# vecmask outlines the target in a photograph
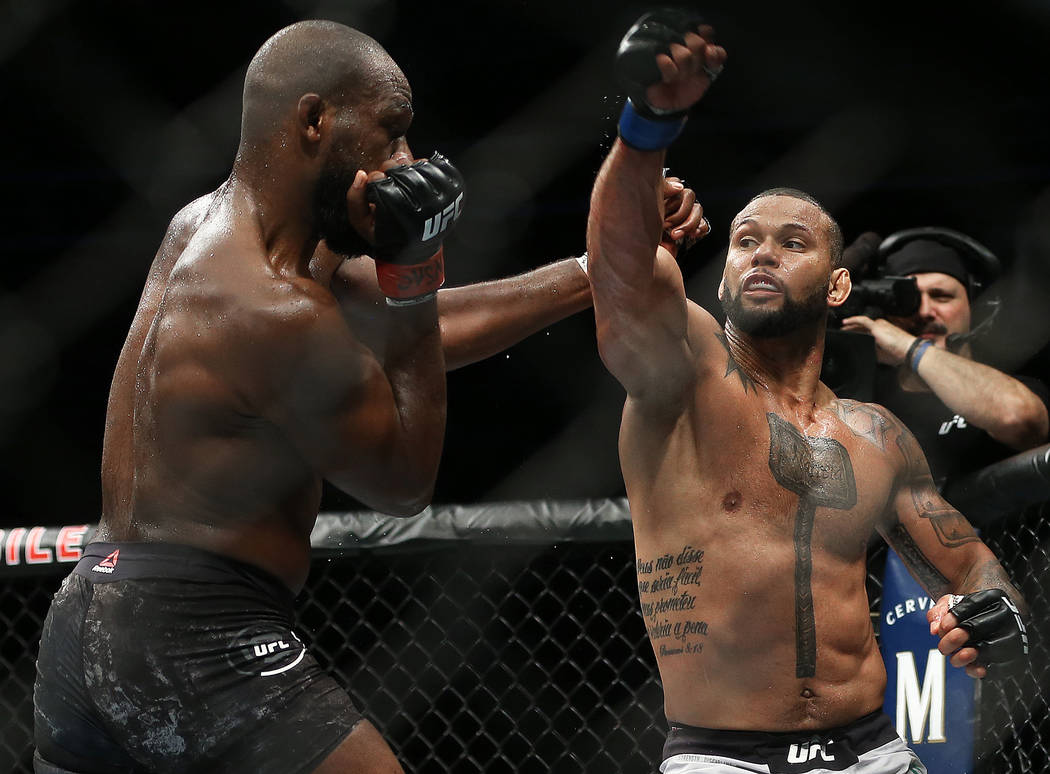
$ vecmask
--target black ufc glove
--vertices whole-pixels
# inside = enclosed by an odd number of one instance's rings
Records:
[[[461,215],[464,185],[462,176],[448,159],[435,152],[429,159],[388,170],[385,178],[368,184],[367,199],[376,205],[375,238],[375,257],[379,285],[391,304],[398,305],[417,303],[428,299],[444,282],[442,242]]]
[[[958,621],[957,626],[967,631],[971,637],[962,647],[973,647],[978,651],[977,663],[984,666],[1006,662],[1028,655],[1029,649],[1026,627],[1018,608],[1004,592],[998,589],[986,589],[963,596],[955,596],[949,608]]]
[[[648,87],[660,82],[662,78],[656,63],[656,56],[661,53],[670,56],[670,46],[673,42],[685,46],[685,33],[694,32],[705,22],[699,15],[686,10],[674,8],[663,8],[644,14],[628,31],[621,41],[615,60],[617,75],[638,112],[648,118],[670,120],[680,119],[686,114],[686,110],[671,111],[661,110],[648,104],[646,94]]]
[[[643,15],[628,31],[621,42],[615,58],[616,72],[629,97],[619,122],[619,133],[622,141],[639,150],[657,150],[667,147],[681,133],[688,110],[664,110],[653,106],[647,102],[646,90],[663,79],[656,63],[656,55],[661,53],[669,55],[671,43],[685,44],[685,33],[694,32],[705,22],[698,14],[687,10],[672,8],[663,8]],[[712,82],[718,75],[712,70],[706,70]]]

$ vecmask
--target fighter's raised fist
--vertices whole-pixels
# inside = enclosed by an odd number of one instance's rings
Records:
[[[628,31],[622,40],[616,56],[616,70],[629,95],[618,127],[621,140],[638,151],[657,151],[669,146],[683,129],[688,109],[700,99],[721,71],[727,58],[724,48],[713,43],[714,29],[697,14],[678,9],[661,9],[643,15]]]
[[[725,50],[713,42],[714,31],[699,14],[679,9],[661,9],[644,14],[628,31],[622,40],[616,58],[617,72],[635,106],[641,114],[651,117],[679,117],[700,98],[721,71],[727,58]]]

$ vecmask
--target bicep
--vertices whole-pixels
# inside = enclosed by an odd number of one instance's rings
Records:
[[[267,361],[273,387],[269,412],[299,454],[316,473],[363,500],[371,492],[387,488],[404,432],[392,384],[378,359],[349,329],[332,299],[319,303],[312,301],[297,307],[292,318],[275,322],[263,356]]]
[[[687,300],[680,270],[671,254],[661,247],[657,251],[652,277],[640,283],[627,283],[611,272],[602,272],[600,265],[591,275],[599,352],[607,368],[620,382],[632,398],[643,400],[667,400],[684,393],[685,387],[693,382],[696,375],[697,330],[718,325],[707,312]]]
[[[399,420],[391,386],[379,362],[370,351],[347,334],[332,331],[330,340],[302,361],[291,376],[285,390],[285,429],[300,453],[319,474],[327,477],[338,476],[365,466],[369,460],[385,459],[395,439]]]
[[[881,531],[887,542],[898,554],[922,586],[934,597],[965,588],[982,566],[996,561],[991,552],[982,542],[966,518],[940,495],[935,486],[924,456],[915,438],[899,424],[895,453],[899,455],[900,473]]]

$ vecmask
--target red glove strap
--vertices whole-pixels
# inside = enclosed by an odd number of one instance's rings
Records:
[[[409,299],[435,292],[444,282],[443,247],[427,260],[417,264],[405,265],[383,262],[377,259],[375,263],[379,285],[383,293],[390,298],[401,300]]]

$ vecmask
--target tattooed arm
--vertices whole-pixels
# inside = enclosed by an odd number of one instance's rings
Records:
[[[894,492],[880,531],[918,581],[937,602],[930,614],[931,632],[941,637],[939,648],[944,655],[952,655],[951,662],[956,667],[964,666],[972,677],[984,677],[986,668],[977,664],[979,653],[974,647],[962,647],[970,638],[970,633],[961,627],[949,610],[953,595],[968,595],[988,589],[997,590],[1007,597],[1022,617],[1027,617],[1027,605],[991,551],[980,539],[964,516],[942,498],[935,486],[922,450],[913,435],[890,413],[882,410],[888,426],[887,453],[896,457],[898,470]]]

